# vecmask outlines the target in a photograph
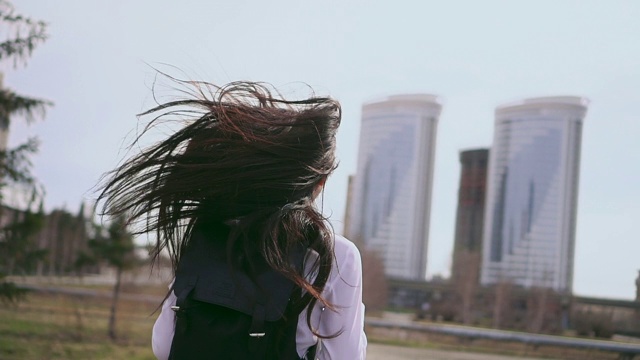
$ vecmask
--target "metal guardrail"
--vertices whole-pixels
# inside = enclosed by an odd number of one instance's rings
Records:
[[[424,332],[430,332],[472,339],[476,338],[503,341],[509,341],[525,343],[534,346],[549,345],[554,346],[607,351],[620,354],[620,359],[625,359],[629,360],[640,354],[640,344],[631,344],[602,340],[593,340],[550,335],[533,334],[520,332],[467,327],[463,326],[439,324],[428,324],[413,322],[401,322],[378,319],[367,318],[365,324],[369,326],[387,328],[403,329]]]

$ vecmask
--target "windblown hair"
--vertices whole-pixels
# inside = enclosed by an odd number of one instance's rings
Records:
[[[259,253],[269,266],[294,281],[304,294],[296,305],[299,313],[308,304],[307,323],[310,328],[311,312],[317,300],[331,307],[321,296],[334,260],[333,235],[326,220],[314,205],[315,193],[337,166],[335,158],[336,134],[341,118],[341,108],[337,101],[324,97],[312,97],[305,100],[289,101],[271,93],[270,87],[261,83],[235,82],[219,88],[207,83],[194,83],[193,97],[159,105],[141,114],[154,116],[134,142],[138,145],[142,135],[168,121],[182,120],[185,125],[166,139],[143,150],[109,173],[103,182],[98,200],[102,202],[102,213],[110,216],[127,214],[136,234],[155,233],[154,260],[164,249],[168,252],[175,272],[196,222],[219,222],[230,227],[226,248],[229,257]],[[316,277],[310,278],[290,261],[301,245],[318,253],[311,271]]]

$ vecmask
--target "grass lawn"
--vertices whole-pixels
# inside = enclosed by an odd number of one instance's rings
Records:
[[[71,360],[100,359],[110,359],[155,360],[151,347],[151,330],[157,314],[153,314],[165,290],[165,287],[126,287],[122,290],[128,294],[159,295],[158,303],[127,299],[120,299],[117,320],[117,341],[112,341],[107,334],[110,298],[102,297],[30,292],[25,300],[16,305],[0,305],[0,359],[5,360],[32,359],[37,360],[60,359]],[[471,341],[449,336],[439,336],[435,334],[400,334],[396,331],[390,332],[371,328],[368,333],[369,341],[408,347],[431,348],[479,353],[499,353],[515,357],[528,356],[569,359],[616,359],[618,354],[584,350],[547,347],[532,347],[526,344],[478,340]],[[97,287],[92,290],[108,292],[109,287]]]
[[[85,297],[37,293],[33,292],[28,295],[26,300],[16,305],[0,306],[0,359],[6,360],[29,359],[84,359],[118,359],[151,360],[155,359],[151,350],[151,331],[156,315],[151,315],[155,308],[154,304],[126,300],[120,301],[117,320],[117,341],[112,341],[107,334],[107,328],[110,302],[109,298]]]

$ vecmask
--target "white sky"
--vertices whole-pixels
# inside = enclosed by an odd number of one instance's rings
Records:
[[[42,139],[41,151],[34,160],[35,172],[47,189],[46,208],[62,207],[75,212],[81,200],[93,197],[91,190],[102,173],[114,167],[124,154],[123,139],[137,127],[135,115],[151,105],[150,88],[155,73],[146,63],[169,70],[162,62],[177,67],[189,77],[221,84],[236,80],[268,81],[279,87],[291,88],[292,83],[307,82],[320,94],[329,94],[341,101],[344,113],[338,146],[341,165],[327,185],[325,207],[340,230],[344,211],[347,175],[355,172],[361,104],[368,99],[396,93],[423,92],[440,95],[445,103],[439,125],[428,266],[430,274],[448,273],[451,260],[459,171],[458,152],[462,149],[490,146],[493,134],[493,111],[498,104],[526,97],[560,95],[584,96],[592,100],[584,125],[575,264],[574,289],[576,294],[631,299],[636,295],[634,281],[640,268],[640,206],[640,1],[523,1],[296,1],[126,1],[14,0],[18,12],[50,23],[50,39],[36,50],[27,67],[15,69],[4,63],[0,68],[5,74],[5,85],[30,95],[46,98],[56,102],[44,120],[27,129],[14,120],[10,141],[16,143],[33,133]]]

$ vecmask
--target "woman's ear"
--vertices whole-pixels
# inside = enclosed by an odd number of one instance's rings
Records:
[[[317,186],[317,187],[324,188],[324,187],[326,183],[326,179],[327,181],[328,176],[326,176],[322,178],[319,182]]]
[[[320,180],[313,191],[312,200],[315,200],[320,194],[323,190],[326,183],[327,177],[327,175]]]

